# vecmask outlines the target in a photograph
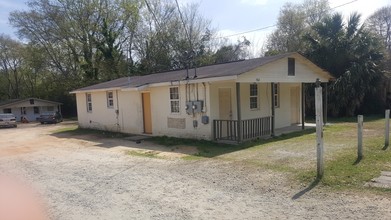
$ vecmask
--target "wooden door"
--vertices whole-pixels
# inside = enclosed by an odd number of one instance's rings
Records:
[[[222,120],[231,120],[232,118],[232,112],[231,93],[231,89],[229,88],[219,88],[219,119]]]
[[[152,134],[152,123],[151,112],[151,108],[150,93],[142,93],[142,99],[143,113],[143,117],[144,133],[148,134]]]
[[[290,100],[291,104],[291,124],[296,124],[300,123],[299,118],[300,118],[299,113],[300,115],[300,103],[299,94],[300,96],[299,87],[294,86],[296,87],[291,87],[290,92],[291,96]]]

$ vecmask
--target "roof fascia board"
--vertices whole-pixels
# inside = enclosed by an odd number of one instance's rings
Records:
[[[110,88],[98,89],[82,90],[77,90],[69,92],[69,94],[85,93],[97,92],[101,92],[115,90],[119,90],[122,88],[120,87],[112,87]]]

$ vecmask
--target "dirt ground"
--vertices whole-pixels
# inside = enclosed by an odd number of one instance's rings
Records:
[[[343,192],[332,192],[316,187],[308,191],[305,186],[296,185],[282,174],[236,161],[225,160],[219,157],[199,160],[183,160],[181,156],[195,152],[195,148],[183,146],[173,152],[164,147],[143,141],[140,145],[128,140],[98,137],[89,135],[69,136],[62,134],[52,134],[53,131],[74,125],[71,121],[55,125],[26,124],[14,129],[0,129],[0,172],[6,172],[21,177],[38,189],[47,202],[52,219],[64,220],[95,219],[391,219],[391,198],[378,194]],[[126,153],[130,151],[148,151],[161,152],[159,158],[138,156]]]

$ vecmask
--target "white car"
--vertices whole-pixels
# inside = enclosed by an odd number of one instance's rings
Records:
[[[0,127],[17,127],[16,121],[16,117],[12,114],[0,114]]]

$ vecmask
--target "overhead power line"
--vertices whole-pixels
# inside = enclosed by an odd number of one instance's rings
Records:
[[[277,26],[277,24],[275,24],[273,25],[267,26],[255,29],[242,32],[234,34],[218,37],[212,38],[215,39],[227,38],[244,34],[255,32],[271,28]],[[352,0],[352,1],[339,5],[329,9],[329,11],[351,4],[358,1],[359,0]],[[314,15],[313,13],[312,15]]]

